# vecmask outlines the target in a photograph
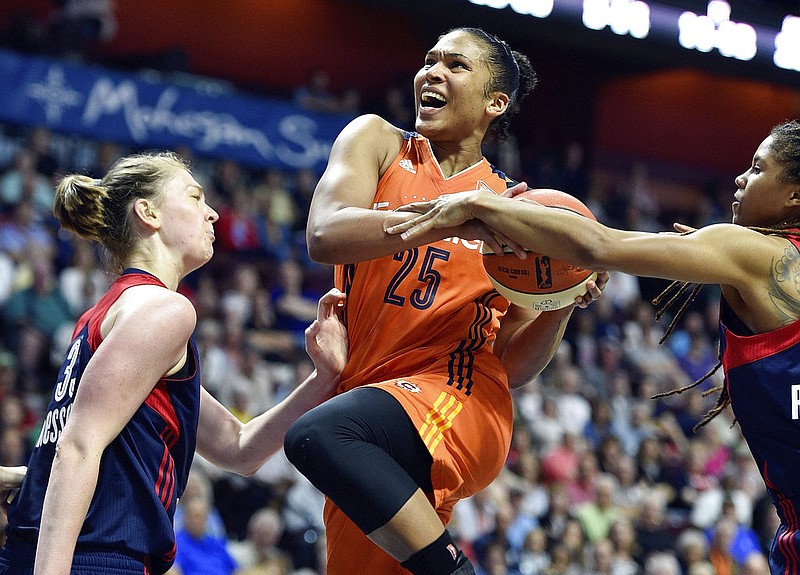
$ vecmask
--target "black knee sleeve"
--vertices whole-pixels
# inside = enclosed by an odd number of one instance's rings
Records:
[[[432,490],[430,472],[432,458],[402,406],[387,392],[374,388],[359,388],[337,396],[300,417],[288,430],[284,443],[286,456],[319,490],[327,496],[365,533],[370,533],[390,520],[418,488],[429,494]]]

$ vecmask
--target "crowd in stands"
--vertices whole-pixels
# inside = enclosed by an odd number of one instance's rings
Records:
[[[658,322],[650,299],[667,285],[615,273],[601,298],[587,309],[576,311],[554,360],[538,378],[515,392],[516,424],[506,468],[489,488],[456,506],[450,530],[484,575],[766,575],[766,556],[778,519],[729,410],[695,432],[692,428],[715,403],[719,372],[694,389],[654,400],[653,395],[688,385],[713,369],[717,361],[717,291],[706,287],[688,307],[665,342],[660,342],[675,311],[670,308]],[[228,159],[195,158],[189,149],[176,150],[189,161],[211,204],[220,214],[214,260],[188,278],[180,290],[194,302],[198,315],[196,337],[202,357],[204,386],[244,421],[281,400],[312,368],[303,351],[303,330],[315,314],[317,298],[331,286],[331,269],[308,260],[304,242],[305,219],[317,177],[313,171],[253,170]],[[0,125],[0,465],[24,465],[37,436],[42,412],[77,317],[104,292],[109,281],[96,248],[57,228],[50,213],[54,183],[61,173],[77,171],[101,177],[116,158],[132,150],[116,142],[98,142],[37,127]],[[178,549],[175,575],[322,575],[325,571],[321,495],[278,453],[252,479],[224,473],[198,458],[177,515]],[[604,223],[640,229],[669,230],[673,216],[649,190],[647,169],[639,165],[612,187],[595,185],[581,144],[571,143],[562,154],[522,154],[513,140],[487,149],[487,155],[514,176],[538,187],[559,187],[583,199]],[[321,75],[313,92],[298,90],[297,104],[354,110],[361,106],[356,95],[331,96]],[[389,89],[381,113],[408,123],[411,113],[399,94]],[[702,221],[687,213],[691,225],[727,219],[727,213],[710,198]]]

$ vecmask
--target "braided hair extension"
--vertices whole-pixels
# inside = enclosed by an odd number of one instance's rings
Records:
[[[688,307],[695,299],[704,284],[700,284],[688,282],[674,281],[657,296],[652,301],[653,305],[661,306],[656,313],[656,319],[659,319],[683,297],[683,301],[658,344],[663,344],[675,328]],[[696,432],[725,409],[730,402],[726,386],[722,385],[702,392],[703,397],[716,392],[720,392],[716,405],[704,416],[702,420],[693,426],[693,431]],[[721,357],[718,350],[718,359],[716,363],[707,373],[690,384],[682,387],[653,395],[650,399],[656,399],[682,393],[696,387],[710,378],[718,371],[722,364]],[[676,292],[662,305],[662,300],[672,293]]]
[[[655,315],[657,321],[682,298],[684,299],[659,342],[663,344],[675,328],[689,305],[695,300],[697,295],[704,284],[700,284],[688,282],[674,281],[657,296],[652,301],[653,305],[660,306]],[[696,432],[724,410],[730,403],[727,387],[723,384],[702,392],[703,397],[719,391],[717,402],[692,429]],[[797,231],[800,226],[800,218],[790,221],[784,222],[778,227],[772,228],[747,226],[748,229],[767,235],[777,235],[783,237],[797,235]],[[656,399],[682,393],[696,387],[710,378],[718,371],[722,364],[721,356],[718,350],[718,359],[716,364],[704,375],[692,383],[682,387],[653,395],[650,399]],[[666,302],[661,302],[672,294]],[[693,233],[689,231],[681,235]]]

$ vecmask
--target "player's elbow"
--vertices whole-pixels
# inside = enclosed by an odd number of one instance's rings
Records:
[[[323,264],[333,264],[337,263],[334,258],[334,242],[331,241],[331,235],[324,233],[320,228],[313,228],[309,225],[307,230],[306,239],[308,254],[312,261]]]

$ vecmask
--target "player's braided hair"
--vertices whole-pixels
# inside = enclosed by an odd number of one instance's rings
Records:
[[[683,300],[659,342],[660,345],[669,337],[688,307],[695,299],[704,284],[700,284],[688,282],[674,281],[657,296],[652,301],[653,305],[660,306],[656,313],[656,320],[660,319],[663,315],[683,298]],[[726,386],[724,384],[703,392],[704,397],[718,391],[719,393],[717,404],[692,428],[695,432],[710,421],[725,409],[730,402]],[[653,395],[651,399],[656,399],[682,393],[696,387],[710,378],[718,371],[722,363],[719,352],[718,359],[715,365],[704,375],[692,383],[682,387]]]
[[[800,122],[793,120],[775,126],[770,133],[772,139],[771,148],[782,168],[778,179],[785,182],[800,183]],[[683,298],[683,301],[671,321],[659,343],[663,343],[672,332],[688,307],[704,285],[688,282],[674,281],[653,300],[653,304],[661,307],[657,310],[656,319],[660,319],[666,311],[673,307]],[[727,388],[724,384],[703,392],[704,396],[719,392],[717,403],[693,428],[695,432],[723,411],[731,403]],[[800,214],[798,216],[782,222],[773,227],[749,227],[749,229],[765,234],[783,236],[797,235],[800,228]],[[689,385],[654,395],[653,399],[679,394],[696,387],[714,375],[722,365],[721,357],[718,352],[718,361],[707,373]]]

